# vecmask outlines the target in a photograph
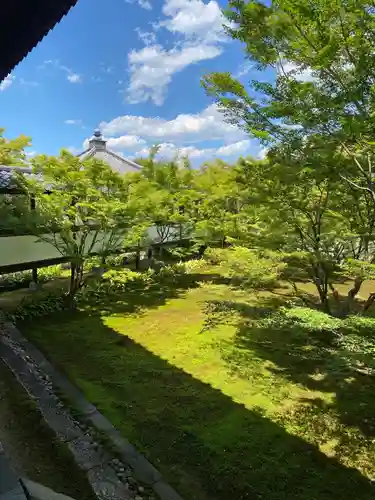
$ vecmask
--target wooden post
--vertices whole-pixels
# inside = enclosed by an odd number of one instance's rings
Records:
[[[140,266],[140,241],[139,239],[138,246],[137,251],[136,251],[135,268],[137,270],[139,270]]]
[[[36,268],[32,268],[32,280],[36,285],[38,281],[38,269]],[[31,195],[30,200],[30,207],[31,211],[35,211],[36,209],[36,203],[35,196],[33,195]]]

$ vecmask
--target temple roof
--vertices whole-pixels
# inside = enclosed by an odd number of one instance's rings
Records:
[[[106,148],[106,142],[103,138],[99,130],[95,130],[93,136],[89,141],[89,147],[77,156],[83,161],[90,158],[95,158],[104,161],[114,170],[120,173],[134,172],[139,171],[142,167],[134,162],[123,157],[111,151]],[[7,192],[9,193],[18,191],[16,179],[14,174],[18,171],[31,176],[32,174],[32,168],[26,165],[22,166],[10,166],[0,165],[0,192]]]
[[[1,18],[0,45],[3,49],[1,54],[0,63],[0,82],[4,79],[14,68],[48,33],[69,11],[77,2],[77,0],[35,0],[31,1],[19,0],[6,1],[1,3]]]
[[[105,161],[112,169],[122,173],[139,171],[142,167],[132,161],[125,158],[106,148],[106,142],[103,138],[99,130],[95,130],[93,137],[89,141],[89,147],[77,156],[82,160],[90,158],[96,158]]]
[[[27,176],[32,176],[32,168],[25,166],[22,167],[18,166],[10,166],[0,165],[0,193],[3,192],[10,193],[15,192],[19,192],[19,187],[16,178],[15,173],[18,172],[22,173]]]

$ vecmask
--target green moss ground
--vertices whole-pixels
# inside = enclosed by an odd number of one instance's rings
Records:
[[[155,283],[147,289],[132,284],[127,292],[87,307],[69,316],[62,314],[21,326],[23,334],[38,345],[55,364],[68,375],[127,438],[139,448],[186,500],[220,500],[235,499],[296,500],[369,499],[374,497],[375,489],[370,479],[375,477],[375,386],[373,377],[351,371],[339,353],[334,350],[321,328],[316,330],[303,321],[285,316],[281,308],[288,299],[288,290],[252,294],[232,289],[216,271],[208,269],[204,274],[191,275],[172,283]]]

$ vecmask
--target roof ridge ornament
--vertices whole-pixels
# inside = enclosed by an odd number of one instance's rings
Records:
[[[101,132],[100,129],[95,129],[94,132],[93,137],[89,140],[89,144],[90,148],[94,148],[98,150],[106,150],[106,140],[104,140]]]

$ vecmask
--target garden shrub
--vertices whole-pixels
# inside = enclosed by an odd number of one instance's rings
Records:
[[[131,269],[123,268],[125,269],[113,269],[106,272],[100,277],[89,281],[86,285],[80,292],[77,299],[79,301],[84,301],[93,298],[101,299],[108,295],[126,291],[130,284],[144,287],[152,281],[152,277],[155,272],[151,269],[147,270],[141,273],[129,270]]]
[[[158,271],[158,276],[162,279],[168,280],[172,279],[172,280],[185,275],[186,273],[186,264],[180,261],[176,263],[168,265],[160,269],[159,273]]]
[[[52,292],[39,292],[35,294],[28,295],[22,299],[13,312],[7,315],[12,322],[24,321],[39,317],[46,316],[55,312],[62,311],[66,306],[66,295],[63,290]]]
[[[50,266],[38,269],[38,281],[41,282],[45,282],[50,281],[50,280],[61,276],[63,271],[60,265],[53,265],[55,266]]]
[[[343,324],[342,320],[333,317],[321,311],[305,307],[294,307],[290,308],[282,307],[279,311],[287,318],[294,321],[302,326],[306,329],[312,331],[322,331],[329,332],[333,334],[338,334]]]
[[[268,252],[260,255],[256,250],[252,250],[244,247],[235,246],[228,249],[221,250],[219,254],[221,264],[225,275],[232,279],[233,283],[237,283],[252,288],[267,288],[276,285],[279,277],[286,264],[282,262],[282,255],[275,252]]]
[[[0,275],[0,290],[10,290],[18,288],[27,287],[32,280],[32,275],[31,270],[25,270],[27,271],[22,271]]]
[[[189,260],[184,263],[186,273],[194,273],[199,271],[207,267],[207,262],[203,259],[192,259],[194,260]]]
[[[213,265],[218,265],[220,264],[227,259],[226,254],[228,253],[228,249],[212,248],[211,249],[210,247],[205,250],[204,255],[204,259],[209,263]]]

